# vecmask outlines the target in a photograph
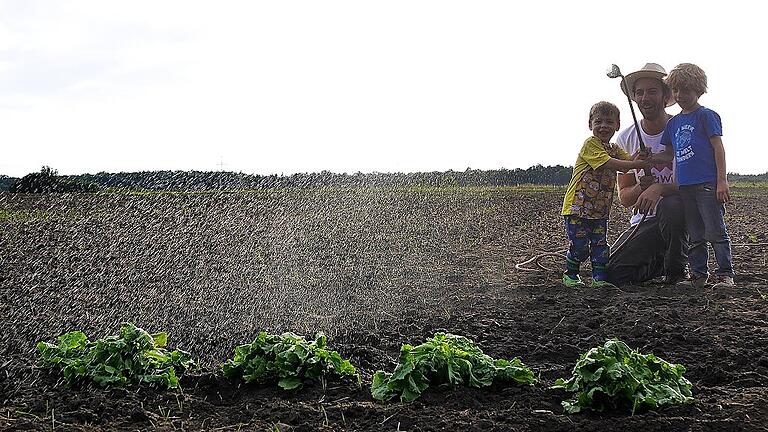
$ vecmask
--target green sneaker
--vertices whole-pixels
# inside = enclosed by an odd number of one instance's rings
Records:
[[[563,284],[567,287],[585,287],[585,283],[582,281],[578,275],[576,275],[576,278],[572,278],[568,275],[567,274],[563,274]]]
[[[594,288],[618,288],[617,286],[605,280],[595,280],[593,279],[591,283],[591,287]]]

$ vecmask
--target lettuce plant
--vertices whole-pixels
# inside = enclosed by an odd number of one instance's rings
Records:
[[[151,334],[129,322],[122,325],[118,336],[113,335],[90,342],[82,331],[69,332],[58,337],[58,345],[42,341],[37,344],[42,367],[60,370],[66,382],[70,385],[80,380],[90,380],[103,386],[114,386],[121,387],[128,384],[149,383],[158,383],[170,388],[178,388],[178,375],[194,366],[189,354],[181,350],[169,351],[165,349],[168,338],[166,332]]]
[[[234,358],[227,360],[222,366],[223,373],[226,377],[243,380],[248,383],[269,384],[275,382],[282,388],[287,390],[301,387],[306,380],[322,380],[327,374],[346,375],[357,375],[355,367],[347,360],[342,358],[338,352],[327,350],[327,337],[321,333],[317,334],[314,341],[308,342],[305,338],[289,332],[278,335],[268,334],[262,330],[251,344],[240,345],[235,348]]]
[[[382,401],[389,400],[398,395],[403,402],[410,402],[417,398],[431,385],[448,385],[452,387],[463,385],[478,388],[489,386],[495,381],[513,381],[518,383],[532,385],[537,381],[532,371],[525,366],[518,357],[511,360],[490,358],[468,338],[447,333],[439,332],[419,346],[402,345],[398,364],[392,373],[378,371],[374,374],[371,391],[373,398]]]
[[[632,414],[639,410],[653,409],[666,405],[686,403],[692,402],[691,383],[683,376],[685,369],[682,365],[669,363],[651,354],[643,354],[629,348],[627,344],[617,339],[605,341],[604,346],[593,348],[581,355],[572,372],[570,380],[558,379],[553,387],[575,393],[574,398],[561,402],[567,413],[576,413],[586,409],[597,411],[612,409],[631,408]]]

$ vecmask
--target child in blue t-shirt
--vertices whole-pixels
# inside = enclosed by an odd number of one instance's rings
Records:
[[[726,173],[725,153],[722,141],[722,128],[720,116],[714,111],[699,104],[698,100],[707,90],[707,81],[705,72],[695,64],[683,63],[674,68],[665,80],[682,111],[667,123],[661,142],[666,146],[665,151],[653,158],[671,160],[674,156],[676,179],[684,205],[685,216],[689,240],[689,252],[688,256],[691,275],[688,283],[698,288],[704,287],[708,279],[708,255],[707,242],[712,243],[718,268],[714,272],[715,287],[733,286],[734,272],[732,262],[731,245],[724,221],[725,208],[724,204],[730,201],[730,193]]]

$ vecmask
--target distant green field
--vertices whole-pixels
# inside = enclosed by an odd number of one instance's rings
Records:
[[[729,184],[733,188],[749,188],[768,189],[768,182],[733,182]]]
[[[522,184],[513,186],[417,186],[395,187],[380,187],[376,186],[368,187],[353,186],[345,187],[304,187],[282,188],[206,190],[184,191],[162,190],[136,190],[111,188],[102,194],[120,194],[141,196],[148,195],[199,195],[245,193],[263,194],[280,193],[374,193],[400,192],[407,193],[484,193],[499,192],[503,193],[516,192],[534,193],[545,192],[564,192],[565,185],[544,185]]]
[[[9,222],[22,222],[30,220],[47,219],[51,218],[51,213],[39,210],[14,210],[0,209],[0,222],[6,221]]]
[[[455,194],[522,193],[530,194],[535,193],[565,193],[566,185],[521,184],[512,186],[405,186],[401,187],[383,186],[332,186],[251,189],[195,190],[188,191],[168,190],[141,190],[121,188],[109,188],[105,191],[96,194],[141,196],[164,195],[204,195],[245,193],[246,194],[272,194],[291,193],[295,194],[340,193],[366,194],[371,193],[422,193]],[[750,194],[759,190],[768,189],[768,182],[732,182],[731,186],[737,194]],[[40,218],[46,216],[45,212],[12,211],[0,209],[0,220]]]

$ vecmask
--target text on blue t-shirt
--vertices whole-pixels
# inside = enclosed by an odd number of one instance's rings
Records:
[[[682,185],[691,185],[712,182],[716,182],[717,176],[717,171],[714,153],[710,140],[714,136],[722,136],[722,126],[720,116],[714,111],[702,106],[692,112],[685,114],[681,113],[674,116],[667,124],[661,141],[664,145],[673,147],[676,165],[675,169],[677,184]]]

